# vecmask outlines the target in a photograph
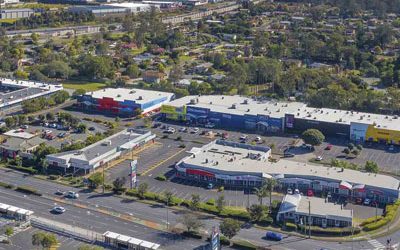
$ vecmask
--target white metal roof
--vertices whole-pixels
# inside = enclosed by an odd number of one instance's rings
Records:
[[[126,100],[129,101],[133,101],[136,103],[141,104],[163,98],[167,98],[169,101],[173,97],[174,93],[166,92],[148,90],[138,89],[116,88],[107,88],[93,92],[87,93],[87,95],[91,95],[94,98],[98,99],[107,98],[111,98],[117,101],[122,102]]]

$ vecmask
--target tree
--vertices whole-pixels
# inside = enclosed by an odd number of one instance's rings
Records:
[[[5,230],[5,235],[6,235],[9,242],[10,244],[10,239],[9,239],[14,233],[14,228],[12,227],[6,227]]]
[[[8,128],[12,128],[12,127],[16,126],[17,121],[16,121],[15,117],[11,116],[7,116],[9,117],[6,117],[4,121],[5,121],[6,125]]]
[[[126,72],[126,74],[131,78],[136,78],[140,76],[140,72],[141,73],[139,68],[137,64],[131,64],[127,67]]]
[[[273,205],[272,204],[272,193],[275,187],[278,183],[276,179],[272,178],[270,178],[266,180],[266,188],[269,193],[269,206]]]
[[[178,64],[176,65],[174,65],[170,72],[169,77],[170,80],[175,83],[175,82],[179,81],[182,77],[184,73],[182,67]]]
[[[52,121],[56,118],[55,117],[54,113],[49,112],[49,113],[46,114],[46,120],[51,121]]]
[[[103,183],[104,180],[103,175],[101,172],[97,172],[93,174],[88,178],[90,185],[91,186],[89,187],[96,188]]]
[[[356,157],[360,154],[360,151],[358,149],[354,149],[351,153]]]
[[[349,155],[351,151],[350,150],[349,148],[346,148],[342,151],[347,155]]]
[[[359,144],[355,147],[360,151],[364,150],[363,149],[363,146],[360,144]]]
[[[351,150],[353,150],[355,146],[353,143],[349,143],[348,145],[348,149]]]
[[[144,183],[140,183],[138,187],[138,194],[140,198],[144,198],[145,193],[147,192],[148,188],[149,187],[147,183],[143,182]]]
[[[372,173],[378,173],[379,169],[378,164],[375,162],[371,161],[367,161],[365,164],[364,169],[365,167],[365,171]]]
[[[325,140],[325,137],[319,130],[315,129],[308,129],[302,133],[302,138],[304,141],[306,143],[314,146],[319,145]]]
[[[47,249],[58,244],[58,241],[55,235],[50,233],[36,232],[38,233],[33,234],[32,237],[32,245],[37,246],[42,246],[42,247]]]
[[[126,178],[124,177],[120,177],[116,178],[113,182],[113,191],[117,193],[119,193],[124,192],[126,188],[124,186],[126,182]]]
[[[82,123],[80,123],[77,128],[81,133],[85,133],[87,129],[87,128],[86,124]]]
[[[220,195],[217,199],[216,202],[216,206],[219,213],[221,213],[223,211],[225,204],[225,199],[224,195]]]
[[[143,122],[145,127],[148,128],[150,128],[152,123],[152,121],[150,117],[145,117],[144,119],[143,117]]]
[[[264,199],[267,195],[266,185],[265,187],[264,185],[259,188],[255,188],[255,194],[257,197],[260,204],[261,206],[263,202],[263,197]]]
[[[86,90],[84,89],[77,89],[73,92],[72,96],[73,95],[74,97],[84,95],[86,92]]]
[[[268,208],[262,205],[256,204],[252,204],[248,209],[248,210],[250,217],[251,221],[256,222],[258,222],[265,217],[266,213],[268,210]]]
[[[42,242],[45,236],[45,233],[41,232],[37,232],[32,235],[32,239],[31,241],[33,246],[37,246],[38,247],[42,245]]]
[[[173,197],[173,193],[170,191],[165,191],[164,194],[165,200],[165,204],[166,202],[167,206],[171,206],[172,204]]]
[[[31,35],[31,39],[34,44],[37,45],[38,43],[38,41],[40,37],[37,33],[32,33]]]
[[[189,213],[185,213],[180,219],[180,222],[186,227],[187,231],[187,232],[191,232],[195,231],[203,225],[203,223],[194,215]]]
[[[49,233],[47,233],[42,240],[41,245],[42,245],[44,249],[45,248],[47,249],[52,247],[53,246],[57,245],[58,243],[57,237],[53,234]]]
[[[193,210],[197,210],[200,204],[200,195],[198,194],[193,194],[191,195],[190,208]]]
[[[221,233],[230,239],[236,235],[240,230],[241,227],[241,223],[237,220],[236,220],[229,218],[225,218],[220,224],[220,229]]]

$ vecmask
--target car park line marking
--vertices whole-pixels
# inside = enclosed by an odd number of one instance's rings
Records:
[[[174,154],[167,158],[162,160],[151,167],[147,169],[147,170],[140,174],[143,176],[144,176],[150,172],[151,171],[157,168],[164,163],[180,154],[181,153],[186,150],[186,148],[182,148],[184,149],[179,150]]]

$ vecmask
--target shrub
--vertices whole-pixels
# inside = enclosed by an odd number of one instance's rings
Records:
[[[125,194],[129,196],[133,196],[137,197],[138,195],[137,189],[129,189]]]
[[[230,244],[230,240],[226,237],[224,235],[220,235],[220,241],[221,245],[224,245],[229,246]]]
[[[250,218],[250,216],[248,212],[244,210],[240,209],[236,209],[228,207],[224,207],[224,208],[220,214],[220,216],[226,217],[230,217],[239,219],[244,220],[249,220]]]
[[[256,250],[257,248],[258,247],[247,241],[239,240],[237,241],[233,241],[232,248],[236,249],[247,250]]]
[[[376,222],[368,224],[365,226],[363,228],[364,231],[370,231],[375,230],[381,227],[386,225],[386,224],[390,222],[391,221],[387,218],[384,218]]]
[[[211,198],[212,199],[207,200],[206,204],[209,205],[211,205],[215,206],[215,199]]]
[[[316,226],[311,226],[311,231],[313,234],[322,235],[338,236],[338,235],[342,236],[351,235],[353,230],[354,232],[354,234],[356,234],[360,233],[361,229],[359,228],[354,228],[350,227],[342,228],[335,227],[329,228],[323,228]],[[298,229],[300,230],[304,230],[304,225],[298,225]],[[307,229],[308,231],[308,227],[307,225]]]
[[[223,192],[224,190],[224,186],[220,186],[218,189],[218,192]]]
[[[274,221],[272,217],[264,217],[266,218],[262,218],[257,224],[261,226],[267,226],[271,225]]]
[[[57,175],[49,175],[49,179],[52,180],[58,180],[60,177]]]
[[[167,179],[165,175],[160,175],[158,176],[154,179],[161,181],[166,181]]]
[[[182,233],[182,235],[188,237],[198,239],[202,239],[202,235],[199,234],[199,233],[191,231],[189,232],[186,231]]]
[[[286,222],[285,225],[285,230],[289,231],[293,231],[297,229],[297,225],[293,223],[290,222]]]
[[[14,186],[12,184],[8,184],[6,183],[0,182],[0,187],[2,187],[10,189],[14,189]]]
[[[16,192],[17,191],[28,194],[33,194],[38,195],[40,196],[41,194],[35,189],[31,187],[25,186],[19,186],[16,188]]]
[[[367,219],[365,219],[361,224],[360,222],[360,226],[365,226],[371,223],[373,223],[382,219],[383,219],[383,216],[374,216],[372,217],[371,217]]]
[[[159,195],[155,193],[151,192],[147,192],[144,194],[144,198],[150,200],[159,200]]]
[[[10,165],[10,164],[6,167],[13,169],[23,172],[27,173],[32,175],[37,174],[37,170],[32,167],[26,167],[20,166]]]
[[[209,205],[205,203],[200,203],[199,205],[199,209],[204,211],[205,212],[213,213],[214,214],[218,214],[218,209],[213,205]],[[189,203],[190,205],[190,200]]]

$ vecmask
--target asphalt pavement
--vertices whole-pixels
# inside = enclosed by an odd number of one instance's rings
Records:
[[[156,230],[111,216],[106,215],[69,205],[65,205],[67,211],[65,214],[58,216],[50,214],[49,210],[55,205],[53,201],[37,196],[27,196],[14,191],[0,188],[0,202],[11,204],[33,210],[36,214],[50,218],[64,223],[68,223],[97,231],[105,231],[109,230],[154,242],[160,243],[165,245],[167,249],[192,249],[199,246],[204,243],[196,240],[184,240],[170,239],[170,235]],[[167,209],[162,205],[150,205],[135,201],[129,200],[124,200],[108,194],[104,195],[95,193],[88,193],[83,190],[68,187],[58,184],[37,179],[17,172],[0,169],[0,181],[17,185],[25,185],[34,187],[43,193],[51,196],[57,189],[76,191],[80,193],[79,201],[84,204],[96,207],[104,207],[114,211],[131,215],[144,220],[152,221],[158,223],[167,223]],[[274,245],[274,247],[281,249],[298,249],[300,250],[319,249],[323,247],[327,249],[352,249],[352,242],[341,243],[310,240],[303,240],[303,238],[290,236],[285,238],[285,240],[279,243],[268,241],[264,239],[265,231],[252,227],[248,229],[242,229],[236,237],[250,240],[264,246]],[[353,249],[376,249],[372,243],[377,245],[376,240],[381,244],[385,244],[387,237],[384,237],[373,240],[356,242],[353,243]],[[211,229],[213,225],[218,225],[220,221],[208,216],[199,218],[204,224],[204,228]],[[168,217],[171,226],[176,225],[183,212],[169,210]],[[394,242],[392,244],[397,244],[400,238],[400,232],[396,232],[390,236]],[[173,245],[175,248],[168,248]]]

